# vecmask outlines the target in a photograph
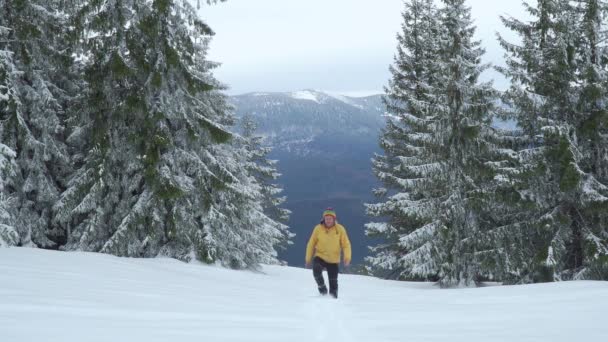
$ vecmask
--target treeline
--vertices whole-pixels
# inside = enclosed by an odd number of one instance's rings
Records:
[[[278,177],[275,164],[265,158],[268,152],[254,135],[255,125],[250,119],[243,122],[245,134],[232,134],[235,121],[222,84],[210,73],[217,64],[207,59],[206,54],[213,32],[186,0],[0,0],[0,246],[25,246],[54,249],[102,252],[122,256],[144,257],[165,256],[179,259],[221,263],[234,268],[245,268],[278,261],[276,249],[287,244],[291,234],[285,224],[290,212],[280,207],[285,199],[280,196],[281,189],[272,182]]]
[[[373,170],[384,187],[373,190],[379,198],[378,203],[368,205],[368,214],[379,219],[367,225],[367,235],[381,238],[382,243],[373,247],[369,261],[375,274],[394,279],[423,279],[439,281],[442,286],[470,285],[485,280],[519,283],[580,279],[608,279],[608,5],[603,0],[541,0],[525,5],[531,19],[501,18],[504,25],[520,37],[517,43],[498,37],[506,55],[506,66],[496,68],[512,82],[507,92],[499,93],[490,84],[478,82],[479,74],[489,67],[480,61],[484,51],[473,37],[475,29],[465,0],[408,0],[406,4],[394,62],[391,67],[392,76],[386,89],[387,125],[380,138],[385,154],[374,157]],[[512,131],[495,128],[491,125],[495,118],[515,120],[519,126]]]

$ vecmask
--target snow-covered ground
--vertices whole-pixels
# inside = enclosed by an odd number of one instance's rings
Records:
[[[353,275],[340,275],[339,300],[317,296],[310,270],[275,266],[264,267],[263,272],[236,271],[197,264],[187,264],[169,259],[130,259],[90,253],[66,253],[23,248],[0,249],[0,342],[33,341],[89,342],[210,341],[278,341],[282,342],[317,341],[451,341],[568,341],[608,341],[608,282],[579,281],[521,286],[496,286],[472,289],[441,290],[429,284],[388,281]]]

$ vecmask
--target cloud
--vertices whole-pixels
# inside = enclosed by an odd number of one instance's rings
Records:
[[[275,0],[230,0],[213,6],[201,6],[200,15],[216,32],[210,51],[210,58],[223,64],[215,73],[219,80],[229,85],[231,94],[255,91],[288,91],[307,88],[322,89],[338,89],[344,91],[358,91],[368,89],[382,89],[389,79],[388,65],[392,63],[396,47],[396,34],[400,29],[403,0],[317,0],[297,1]],[[472,15],[478,27],[477,34],[487,51],[485,61],[501,65],[503,52],[495,38],[495,32],[500,31],[508,38],[516,39],[500,22],[499,15],[510,14],[517,17],[524,16],[520,0],[491,1],[481,0],[471,0],[467,2],[472,8]],[[506,82],[495,72],[489,71],[483,78],[496,80],[499,87]]]

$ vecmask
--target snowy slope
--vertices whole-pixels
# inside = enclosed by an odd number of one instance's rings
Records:
[[[279,341],[283,342],[314,341],[545,341],[607,341],[608,327],[605,323],[608,310],[608,283],[588,281],[471,289],[440,290],[430,284],[387,281],[352,275],[341,275],[340,299],[336,300],[316,296],[310,270],[273,266],[265,267],[263,273],[236,271],[166,259],[129,259],[89,253],[66,253],[22,248],[0,249],[0,340],[4,342],[29,341],[113,341],[173,341]]]

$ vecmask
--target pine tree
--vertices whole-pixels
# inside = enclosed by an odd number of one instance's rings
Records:
[[[167,0],[93,1],[82,3],[78,11],[76,26],[80,28],[82,68],[85,72],[88,90],[83,101],[86,105],[68,142],[78,150],[73,159],[77,169],[55,210],[59,221],[69,226],[67,249],[94,251],[130,256],[148,256],[165,255],[185,260],[195,258],[208,261],[211,254],[206,225],[213,197],[230,179],[229,173],[214,154],[215,144],[227,142],[232,137],[226,128],[228,107],[220,85],[209,72],[216,65],[206,60],[206,52],[212,30],[198,18],[194,10],[187,2]]]
[[[482,262],[491,247],[481,238],[486,227],[482,217],[490,200],[488,196],[494,175],[491,164],[495,162],[496,134],[490,127],[491,115],[496,94],[489,84],[477,84],[478,75],[487,67],[479,63],[484,50],[472,38],[474,31],[470,17],[470,9],[464,6],[464,1],[445,1],[442,9],[434,9],[432,1],[421,2],[412,1],[404,13],[404,30],[399,39],[400,45],[395,65],[391,70],[393,77],[388,93],[387,110],[398,118],[389,121],[382,140],[385,156],[376,158],[374,165],[375,172],[388,187],[377,191],[381,195],[391,195],[386,202],[368,206],[368,214],[379,217],[388,216],[388,222],[368,224],[368,234],[381,236],[388,242],[375,248],[376,256],[371,259],[373,264],[397,270],[397,278],[416,278],[439,279],[441,286],[470,285],[483,275]]]
[[[497,94],[490,83],[478,83],[478,76],[489,66],[481,64],[481,57],[484,53],[479,41],[473,41],[474,28],[470,15],[471,9],[464,5],[464,0],[444,0],[444,6],[441,10],[442,25],[446,28],[447,36],[441,44],[441,53],[444,60],[438,83],[444,85],[439,94],[439,101],[443,114],[438,121],[438,129],[446,158],[447,184],[450,191],[449,195],[440,206],[440,216],[444,222],[443,230],[439,234],[439,260],[441,261],[440,284],[445,287],[460,284],[469,285],[483,277],[489,276],[482,267],[494,248],[484,238],[486,230],[492,227],[485,220],[487,212],[492,210],[492,197],[487,195],[493,192],[495,174],[492,164],[502,162],[502,157],[497,151],[501,146],[496,144],[498,138],[495,132],[490,126]]]
[[[14,218],[12,215],[11,209],[14,205],[12,200],[4,190],[5,190],[6,179],[11,177],[15,166],[13,160],[16,154],[5,145],[0,143],[0,247],[13,246],[18,244],[19,236],[14,223]]]
[[[537,19],[526,24],[513,18],[503,18],[504,25],[520,34],[522,45],[512,44],[501,38],[501,43],[508,55],[507,67],[499,69],[513,82],[505,97],[512,107],[512,117],[518,121],[530,144],[518,152],[518,176],[513,178],[518,185],[513,202],[520,200],[531,204],[517,208],[516,215],[528,223],[510,232],[509,251],[506,255],[511,281],[516,282],[547,281],[588,277],[590,270],[604,267],[608,250],[606,243],[606,232],[601,223],[605,218],[608,191],[602,172],[601,140],[605,130],[602,118],[605,107],[599,99],[605,98],[605,59],[600,58],[602,17],[607,7],[596,1],[581,2],[577,5],[565,0],[540,0],[535,8],[527,4],[528,12]]]
[[[215,146],[213,154],[224,168],[221,173],[228,177],[224,187],[219,191],[214,192],[208,214],[204,217],[206,243],[210,252],[207,258],[232,268],[256,268],[260,263],[269,264],[278,263],[277,248],[287,244],[292,236],[285,224],[269,215],[275,210],[281,213],[283,209],[277,207],[269,209],[266,201],[273,199],[274,194],[270,195],[268,191],[273,190],[280,194],[280,188],[266,182],[268,178],[279,177],[272,163],[264,159],[268,149],[259,146],[259,137],[253,136],[255,125],[251,119],[246,119],[242,122],[243,136],[235,135],[230,145]],[[283,203],[280,198],[277,203]]]
[[[386,88],[385,104],[388,112],[387,125],[382,134],[380,143],[385,155],[376,155],[373,162],[374,173],[385,186],[373,192],[385,202],[367,205],[367,215],[380,218],[386,218],[386,222],[367,223],[366,235],[384,240],[382,244],[372,248],[372,256],[367,259],[376,269],[376,274],[380,270],[386,277],[399,279],[434,278],[439,274],[439,268],[432,256],[434,252],[434,238],[441,222],[436,219],[435,204],[444,193],[434,176],[442,173],[444,167],[432,151],[437,149],[433,143],[435,124],[433,108],[437,105],[433,93],[439,70],[435,62],[439,52],[438,37],[444,33],[437,20],[437,11],[432,0],[420,1],[415,0],[405,4],[403,15],[402,31],[397,35],[398,45],[394,63],[390,68],[392,78]]]
[[[67,175],[70,171],[68,150],[64,142],[66,131],[66,107],[70,100],[69,57],[70,50],[66,44],[66,13],[62,12],[58,1],[49,0],[17,1],[2,0],[0,4],[0,45],[2,70],[0,74],[3,84],[0,139],[7,147],[15,152],[14,168],[4,181],[2,196],[11,198],[10,215],[19,238],[10,240],[16,245],[55,248],[65,239],[65,230],[52,222],[52,206],[64,188]]]
[[[10,210],[11,205],[11,197],[5,190],[7,179],[14,177],[14,158],[17,154],[8,147],[0,142],[0,247],[18,245],[19,237],[14,225],[14,218]],[[0,113],[7,113],[13,110],[19,101],[15,87],[16,69],[12,60],[13,52],[7,49],[8,36],[10,29],[0,25],[0,67]],[[4,125],[0,125],[0,136],[3,136]]]
[[[231,268],[256,268],[259,263],[274,264],[278,262],[276,247],[286,243],[291,236],[286,225],[271,218],[265,214],[263,185],[259,183],[250,171],[250,155],[246,147],[246,141],[237,136],[233,141],[233,146],[218,146],[214,154],[226,167],[225,171],[230,175],[230,180],[222,190],[214,193],[213,199],[209,213],[205,219],[206,235],[213,251],[212,258]]]
[[[254,119],[251,115],[246,115],[241,118],[241,128],[245,151],[247,154],[247,170],[256,180],[260,185],[263,198],[262,205],[267,216],[278,223],[282,223],[280,230],[287,232],[288,227],[284,225],[288,222],[291,211],[280,206],[286,202],[286,196],[280,196],[283,190],[279,185],[274,183],[281,175],[277,169],[277,161],[267,159],[268,154],[271,152],[272,148],[267,146],[263,146],[263,136],[256,135],[257,125]],[[281,245],[282,248],[287,247],[288,241],[294,235],[286,233],[285,238]]]
[[[580,41],[577,45],[577,74],[581,80],[576,109],[580,118],[577,127],[578,142],[582,147],[582,168],[586,178],[581,195],[585,208],[584,212],[586,220],[583,224],[583,239],[584,269],[579,274],[579,278],[608,280],[608,216],[606,212],[608,208],[608,105],[604,102],[608,95],[608,33],[606,21],[608,17],[608,2],[600,0],[580,1],[579,6],[582,15]]]

